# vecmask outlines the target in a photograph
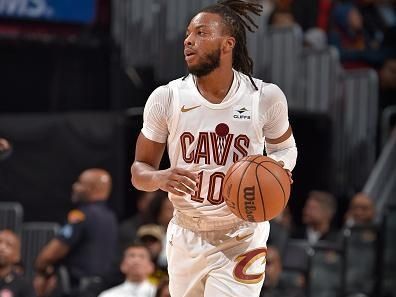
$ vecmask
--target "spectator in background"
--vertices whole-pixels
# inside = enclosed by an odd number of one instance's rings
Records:
[[[396,18],[396,6],[394,0],[353,0],[362,17],[363,29],[368,41],[370,49],[375,49],[373,53],[374,57],[380,57],[381,59],[377,61],[377,64],[369,64],[379,71],[380,95],[379,93],[380,105],[380,114],[385,107],[396,104]]]
[[[281,226],[286,230],[289,231],[291,231],[293,226],[293,220],[291,212],[289,205],[286,205],[286,206],[282,212],[276,217],[271,221],[274,222]]]
[[[147,212],[145,216],[144,224],[155,224],[161,226],[166,233],[168,225],[170,221],[173,217],[174,208],[168,197],[166,193],[162,191],[158,191],[158,194],[154,197],[149,206]],[[165,249],[166,243],[164,242],[162,251],[157,261],[157,265],[163,267],[167,267],[167,263]]]
[[[275,27],[291,27],[299,25],[299,29],[302,25],[296,20],[296,16],[295,5],[296,1],[284,0],[274,0],[274,6],[272,12],[269,17],[268,24]],[[301,33],[302,37],[303,35],[304,46],[317,49],[324,49],[327,45],[327,41],[326,32],[322,28],[315,26],[314,21],[311,26],[302,32]],[[306,17],[307,10],[304,11]],[[320,1],[325,2],[331,0]],[[327,23],[327,17],[326,20]]]
[[[37,285],[36,289],[38,293],[46,291],[46,281],[54,273],[56,265],[64,265],[67,269],[69,274],[73,296],[96,296],[95,289],[83,290],[92,286],[100,286],[101,277],[109,273],[114,263],[117,250],[117,219],[112,210],[106,205],[106,201],[110,196],[112,181],[109,173],[102,169],[93,168],[83,171],[72,187],[72,201],[78,204],[76,208],[69,212],[66,223],[61,229],[58,235],[43,247],[37,258],[36,263],[37,274],[35,282]]]
[[[16,272],[15,267],[19,262],[21,257],[20,250],[20,240],[17,235],[13,232],[9,230],[2,230],[0,233],[0,297],[34,297],[35,295],[33,288],[28,282],[24,280],[20,274]]]
[[[169,223],[173,216],[174,209],[172,204],[169,199],[166,192],[161,191],[157,191],[155,196],[149,204],[145,218],[143,221],[143,224],[157,224],[161,226],[166,230]]]
[[[336,202],[334,196],[329,193],[320,191],[311,191],[309,194],[303,209],[303,215],[302,219],[304,226],[297,228],[292,232],[291,237],[297,239],[305,239],[312,245],[316,244],[319,240],[323,240],[335,242],[338,240],[338,235],[336,231],[332,229],[331,223],[336,211]]]
[[[280,27],[290,27],[296,24],[294,17],[292,13],[291,0],[275,0],[274,2],[274,6],[272,12],[269,17],[268,24],[273,26]]]
[[[333,0],[297,0],[291,2],[291,9],[294,17],[296,21],[302,28],[304,32],[314,28],[318,28],[326,32],[328,31],[330,13],[332,6],[335,1]]]
[[[149,279],[152,284],[158,285],[161,279],[165,276],[167,276],[167,267],[163,265],[163,261],[161,261],[160,257],[162,252],[166,245],[165,242],[166,238],[164,229],[162,226],[155,224],[148,224],[140,227],[137,232],[138,241],[147,247],[150,252],[152,260],[154,264],[154,270]]]
[[[286,206],[284,210],[276,217],[270,222],[271,230],[268,241],[268,245],[269,244],[275,247],[282,253],[284,252],[288,242],[290,235],[291,230],[292,232],[292,217],[291,212],[289,206]]]
[[[148,276],[154,271],[154,266],[151,259],[149,250],[143,245],[139,244],[130,244],[125,250],[122,262],[120,266],[120,270],[125,276],[125,282],[117,286],[103,292],[97,297],[126,297],[130,296],[147,297],[154,297],[156,292],[156,287],[148,282]]]
[[[329,43],[337,47],[340,53],[340,58],[342,63],[345,68],[355,68],[372,67],[378,70],[385,66],[386,61],[394,57],[395,41],[392,41],[395,37],[394,29],[387,28],[376,8],[375,1],[369,0],[351,2],[341,2],[334,5],[331,16],[331,29],[329,33]]]
[[[266,272],[265,279],[262,290],[260,296],[265,297],[304,297],[304,289],[305,283],[304,279],[302,275],[298,274],[294,282],[290,280],[285,281],[282,278],[282,274],[283,270],[281,258],[278,249],[272,246],[268,246],[267,250],[266,261]]]
[[[356,6],[362,16],[363,20],[363,27],[366,34],[374,47],[380,47],[388,37],[395,37],[392,32],[392,28],[396,25],[395,20],[396,17],[395,12],[395,8],[393,8],[389,5],[387,5],[386,1],[380,0],[353,0]]]
[[[390,56],[390,58],[384,62],[379,72],[380,89],[380,93],[379,97],[380,101],[380,115],[384,109],[389,106],[396,105],[396,49],[394,49],[393,56],[394,57]]]
[[[140,194],[137,198],[137,213],[131,217],[122,222],[119,229],[119,234],[120,246],[122,250],[130,243],[134,242],[136,239],[136,233],[138,228],[142,225],[149,206],[154,197],[160,193],[157,191],[155,192],[140,192]]]
[[[355,194],[351,200],[346,215],[346,219],[345,223],[346,227],[360,226],[369,225],[374,223],[375,213],[375,207],[372,199],[366,194],[362,192],[358,192],[360,193]]]
[[[348,2],[340,2],[335,5],[332,11],[331,18],[331,28],[329,34],[329,43],[334,46],[337,47],[340,53],[340,58],[344,68],[357,68],[368,67],[371,65],[379,65],[381,58],[373,53],[376,53],[372,51],[366,38],[363,26],[363,18],[356,6],[352,3]]]
[[[137,234],[138,241],[143,243],[147,247],[150,252],[152,260],[155,262],[158,258],[162,250],[163,246],[163,242],[165,239],[165,232],[162,226],[154,224],[146,224],[148,225],[143,225],[138,229]]]
[[[155,297],[171,297],[169,290],[169,279],[167,277],[162,279],[157,288],[157,291]]]
[[[12,151],[12,147],[10,143],[7,139],[3,138],[0,138],[0,161],[4,160],[9,157]]]

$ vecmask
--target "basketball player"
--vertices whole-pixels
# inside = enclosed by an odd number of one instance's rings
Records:
[[[136,144],[136,157],[131,169],[133,186],[144,191],[154,191],[159,189],[169,192],[169,199],[173,202],[175,209],[174,217],[168,226],[167,237],[168,270],[170,277],[170,292],[172,297],[224,297],[259,297],[265,270],[266,243],[269,233],[269,222],[255,223],[243,221],[232,214],[226,205],[221,193],[221,186],[227,169],[235,162],[247,155],[262,154],[265,146],[267,154],[273,159],[283,162],[284,168],[291,171],[296,163],[297,150],[288,119],[287,101],[283,93],[276,85],[266,83],[251,77],[253,64],[246,49],[246,29],[252,31],[251,26],[256,26],[249,14],[260,15],[261,5],[237,0],[225,0],[201,10],[191,21],[187,28],[184,44],[184,52],[189,74],[155,90],[150,96],[145,106],[143,127]],[[172,166],[164,171],[158,168],[166,145]]]

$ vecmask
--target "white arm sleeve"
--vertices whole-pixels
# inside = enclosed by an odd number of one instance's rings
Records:
[[[169,133],[168,126],[169,120],[172,116],[171,99],[171,92],[169,86],[160,86],[152,92],[147,101],[145,105],[143,117],[143,127],[141,131],[145,137],[153,141],[161,143],[166,143],[167,138]]]
[[[273,84],[264,85],[262,91],[262,95],[260,99],[260,120],[262,123],[264,137],[274,139],[281,137],[286,132],[289,126],[287,101],[284,94],[279,87]],[[295,166],[297,157],[297,149],[294,137],[292,135],[287,139],[281,143],[273,144],[265,143],[267,156],[277,161],[283,161],[285,168],[291,171]]]
[[[282,161],[284,164],[284,168],[292,171],[296,165],[297,155],[297,149],[294,137],[292,134],[288,139],[280,143],[274,144],[265,143],[266,148],[267,156],[277,161]]]

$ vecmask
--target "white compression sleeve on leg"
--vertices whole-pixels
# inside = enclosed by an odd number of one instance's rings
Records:
[[[289,138],[282,142],[281,143],[273,144],[266,142],[265,144],[267,156],[277,161],[282,161],[284,164],[284,168],[292,171],[295,166],[297,157],[297,149],[295,140],[293,134]]]

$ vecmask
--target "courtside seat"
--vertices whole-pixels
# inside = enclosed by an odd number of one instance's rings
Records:
[[[34,275],[34,263],[38,254],[45,244],[54,237],[60,228],[59,224],[51,222],[29,222],[23,224],[22,229],[22,262],[24,266],[25,270],[25,275],[27,279],[32,279]]]
[[[308,282],[309,290],[309,297],[332,297],[341,296],[343,287],[343,251],[332,243],[320,242],[313,247],[313,252],[310,258],[310,266]]]
[[[346,261],[346,293],[350,294],[355,293],[364,293],[368,295],[371,295],[374,289],[376,275],[377,259],[377,246],[378,232],[376,226],[372,225],[366,226],[358,226],[344,230]]]
[[[388,208],[385,216],[384,227],[383,231],[384,233],[383,259],[382,267],[383,271],[382,285],[381,291],[383,294],[394,294],[396,291],[396,281],[395,283],[396,275],[396,218],[396,206],[392,206]],[[388,296],[394,296],[390,295]]]
[[[20,235],[21,233],[22,224],[23,220],[23,208],[21,204],[17,202],[0,202],[0,230],[5,229],[9,229],[16,233]]]
[[[274,221],[270,222],[271,227],[271,231],[269,237],[268,244],[275,246],[279,251],[281,255],[283,255],[286,249],[289,238],[289,234],[290,232],[284,227],[278,223]]]

